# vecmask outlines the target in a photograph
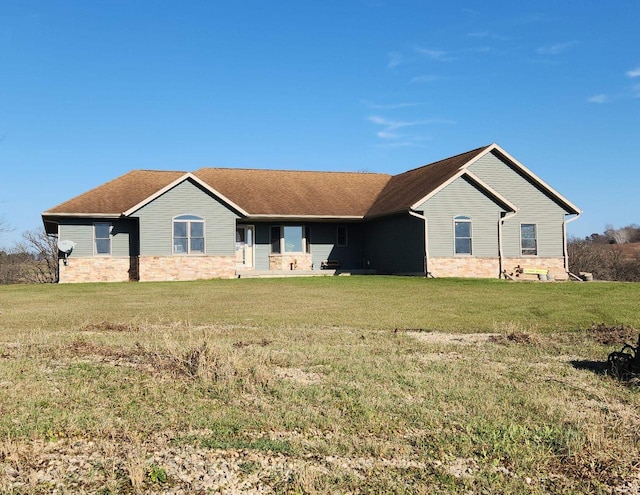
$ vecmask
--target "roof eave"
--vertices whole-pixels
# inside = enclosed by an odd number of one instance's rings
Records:
[[[244,209],[199,178],[191,173],[185,173],[185,174],[140,202],[122,213],[125,216],[129,216],[144,206],[148,204],[179,184],[187,180],[192,180],[230,206],[244,216],[248,216],[248,213]]]
[[[247,214],[247,220],[298,220],[296,219],[305,220],[325,220],[329,221],[334,220],[362,220],[365,216],[351,215],[304,215],[282,214]]]
[[[42,218],[59,217],[71,217],[94,218],[118,218],[124,215],[121,213],[62,213],[46,211],[41,214]]]
[[[467,170],[463,175],[468,178],[492,197],[496,203],[502,203],[502,206],[507,207],[504,209],[514,212],[518,212],[518,207],[511,202],[505,197],[492,188],[478,177],[474,174]]]

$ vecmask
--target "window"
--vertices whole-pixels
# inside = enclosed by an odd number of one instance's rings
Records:
[[[345,226],[337,226],[336,233],[336,246],[339,247],[347,247],[348,243],[347,238],[347,227]]]
[[[272,226],[270,230],[271,234],[271,254],[290,253],[308,253],[308,243],[309,235],[308,228],[300,225],[286,225],[284,226]]]
[[[523,256],[533,256],[537,255],[537,228],[536,224],[521,224],[521,251]]]
[[[193,215],[182,215],[174,218],[173,223],[173,254],[204,254],[205,250],[204,243],[204,220],[200,217]]]
[[[303,236],[303,230],[302,226],[284,226],[284,252],[288,253],[295,252],[303,252],[304,237]]]
[[[94,223],[94,238],[95,254],[100,255],[111,255],[111,241],[110,237],[111,229],[111,223]]]
[[[466,216],[458,216],[454,218],[455,253],[457,255],[472,255],[472,229],[471,218]]]

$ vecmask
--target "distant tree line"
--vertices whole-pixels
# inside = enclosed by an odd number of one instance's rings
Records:
[[[607,225],[603,233],[595,233],[582,239],[578,238],[571,238],[568,242],[569,266],[571,272],[575,274],[582,272],[592,273],[595,279],[636,282],[640,281],[640,226],[636,224],[631,224],[616,230],[612,225]]]

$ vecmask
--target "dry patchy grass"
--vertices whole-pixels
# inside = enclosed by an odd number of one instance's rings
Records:
[[[108,319],[101,308],[90,318],[91,293],[65,316],[46,303],[27,312],[24,307],[4,305],[0,310],[6,324],[0,338],[0,492],[9,493],[169,493],[176,490],[303,493],[354,492],[433,493],[487,492],[542,493],[634,493],[639,487],[640,394],[637,388],[623,385],[604,374],[605,356],[622,342],[610,343],[635,331],[617,326],[627,313],[603,306],[601,312],[615,314],[607,325],[568,326],[565,331],[552,331],[561,320],[547,321],[545,317],[508,320],[506,310],[472,316],[466,333],[453,333],[400,311],[421,311],[428,298],[392,305],[402,283],[415,289],[415,280],[368,278],[325,291],[326,283],[302,282],[299,287],[331,301],[366,300],[369,307],[387,304],[382,326],[375,311],[363,325],[358,323],[365,316],[355,309],[357,323],[349,323],[350,307],[321,321],[321,314],[307,313],[309,324],[282,323],[282,316],[292,314],[258,284],[249,287],[269,299],[234,316],[232,298],[241,296],[223,283],[210,285],[210,307],[185,320],[183,311],[164,312],[174,298],[203,291],[202,284],[178,284],[173,292],[166,293],[164,284],[105,286],[124,307],[118,318]],[[453,281],[437,287],[455,290],[462,302],[477,297],[474,291],[527,286],[528,295],[556,288],[541,284],[470,284]],[[575,285],[566,291],[582,290],[582,307],[616,305]],[[149,302],[151,292],[162,317],[139,310]],[[20,304],[26,295],[1,292],[2,301]],[[435,310],[463,314],[464,304]],[[31,323],[53,317],[52,328]],[[548,294],[525,304],[541,307]],[[367,289],[379,299],[370,302],[361,293]],[[435,293],[431,304],[443,304],[444,295]],[[275,314],[262,314],[263,306],[273,306]],[[575,312],[564,309],[562,319]]]

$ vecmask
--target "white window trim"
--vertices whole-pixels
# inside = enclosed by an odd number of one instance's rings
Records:
[[[171,252],[173,256],[202,256],[206,255],[206,223],[204,218],[199,215],[188,213],[183,213],[172,218],[171,229]],[[187,231],[187,252],[183,253],[175,253],[175,236],[174,225],[176,221],[181,222],[188,222]],[[203,223],[203,252],[191,253],[191,243],[190,226],[191,222]],[[198,217],[195,219],[179,219],[184,216]]]
[[[336,247],[348,247],[348,227],[345,225],[340,225],[336,226]],[[339,243],[339,229],[344,229],[344,236],[345,242],[342,244]]]
[[[110,222],[93,222],[93,250],[94,256],[98,256],[103,257],[111,256],[112,252],[112,237],[111,233],[114,225]],[[98,253],[97,250],[97,242],[96,244],[97,239],[105,239],[103,238],[96,238],[96,225],[104,225],[109,225],[109,253]]]
[[[455,257],[472,257],[474,249],[473,248],[473,221],[471,216],[465,215],[460,214],[453,217],[453,223],[452,221],[453,229],[453,252]],[[456,222],[466,222],[470,224],[470,230],[471,252],[469,253],[456,253],[456,238],[457,240],[455,229]]]
[[[521,222],[519,231],[520,241],[520,253],[522,257],[539,257],[538,229],[538,224],[534,222]],[[535,246],[536,254],[524,254],[523,250],[522,241],[522,225],[535,225]]]
[[[308,226],[304,224],[282,224],[278,225],[270,225],[270,235],[271,233],[271,228],[275,227],[279,227],[280,231],[280,253],[276,253],[270,252],[270,255],[275,255],[310,254],[311,252],[311,247],[308,241],[307,236]],[[285,246],[284,227],[302,227],[302,242],[303,248],[306,247],[306,251],[285,251]],[[270,245],[271,243],[271,237],[270,239]]]

